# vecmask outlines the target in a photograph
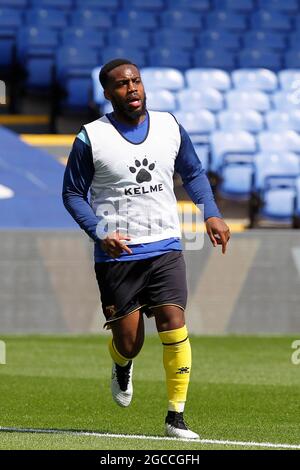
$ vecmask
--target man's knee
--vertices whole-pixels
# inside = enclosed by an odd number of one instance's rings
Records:
[[[178,306],[168,305],[164,305],[166,306],[157,307],[153,309],[156,322],[157,330],[162,331],[174,330],[183,327],[185,324],[185,319],[184,310]]]
[[[119,353],[126,358],[131,359],[135,358],[139,353],[142,348],[144,340],[144,338],[137,338],[128,336],[125,338],[115,338],[114,336],[114,342]]]

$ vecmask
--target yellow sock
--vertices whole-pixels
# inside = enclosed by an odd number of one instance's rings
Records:
[[[120,366],[123,367],[127,365],[130,359],[128,359],[121,355],[117,350],[112,337],[111,337],[108,344],[109,352],[113,361]]]
[[[169,403],[168,407],[169,411],[183,412],[186,400],[189,382],[191,366],[191,349],[186,326],[175,330],[159,332],[159,335],[163,345],[163,361],[166,374],[167,390]]]

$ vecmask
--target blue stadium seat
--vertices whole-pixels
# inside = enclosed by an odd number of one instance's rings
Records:
[[[82,0],[73,0],[76,9],[92,9],[90,10],[100,9],[106,11],[108,10],[113,11],[117,11],[120,7],[120,0],[85,0],[83,3]]]
[[[99,49],[105,46],[105,37],[103,33],[98,30],[89,29],[80,27],[70,27],[61,32],[61,37],[62,45],[66,46],[70,46],[74,45],[78,46],[83,44],[87,47],[91,47],[97,49]]]
[[[251,185],[253,172],[254,152],[249,154],[242,154],[231,156],[225,159],[223,164],[219,171],[220,179],[220,183],[218,187],[218,192],[223,198],[232,200],[241,201],[248,200],[251,192]]]
[[[242,111],[251,109],[260,112],[267,112],[270,108],[271,105],[269,96],[265,93],[261,91],[253,91],[235,90],[235,89],[227,92],[226,99],[227,107],[231,110],[238,110]]]
[[[300,39],[300,31],[295,31],[291,33],[290,33],[288,37],[288,40],[289,48],[293,50],[297,49],[298,45],[299,47]]]
[[[300,133],[300,109],[296,109],[288,112],[278,111],[273,110],[267,113],[265,117],[266,122],[266,126],[269,131],[276,132],[281,132],[287,130],[293,130]]]
[[[127,9],[133,10],[138,9],[149,11],[159,12],[163,10],[165,6],[165,4],[164,0],[126,0],[124,3],[124,7]]]
[[[118,57],[122,58],[124,57],[130,60],[136,64],[140,68],[144,67],[147,65],[144,53],[142,50],[131,48],[133,47],[114,47],[110,46],[112,47],[107,47],[102,50],[101,54],[101,61],[103,64]]]
[[[250,13],[255,8],[255,4],[254,0],[214,0],[214,6],[219,9],[227,10],[242,13]]]
[[[139,10],[133,10],[127,11],[119,11],[116,17],[116,22],[117,26],[126,27],[128,28],[139,29],[150,31],[156,30],[158,27],[158,19],[156,13],[151,12],[147,12]]]
[[[274,92],[278,87],[278,82],[276,74],[270,70],[266,69],[241,69],[232,72],[232,81],[235,88],[242,90],[259,90],[270,93]]]
[[[0,67],[6,70],[10,69],[12,67],[14,60],[14,55],[15,37],[17,29],[21,26],[22,22],[22,12],[17,9],[11,9],[1,8],[0,11]]]
[[[104,96],[103,89],[100,83],[99,79],[99,75],[101,68],[101,66],[100,66],[93,68],[93,69],[91,73],[92,83],[92,98],[94,103],[98,106],[104,103],[105,103],[106,100]]]
[[[238,58],[239,68],[266,68],[275,71],[279,70],[282,66],[282,62],[281,55],[275,51],[254,49],[245,49],[240,52]]]
[[[216,89],[222,92],[229,90],[231,87],[231,80],[229,74],[223,70],[219,69],[192,68],[186,71],[185,75],[187,84],[188,87],[192,89],[202,89],[207,87],[211,87]]]
[[[258,7],[262,9],[269,10],[279,11],[285,13],[289,13],[294,14],[298,12],[299,10],[299,4],[297,0],[283,0],[285,1],[279,0],[258,0]]]
[[[214,29],[221,30],[223,29],[231,31],[242,32],[246,30],[247,26],[247,19],[245,15],[235,13],[235,12],[223,10],[218,11],[209,12],[206,16],[206,25],[207,29]]]
[[[258,143],[259,149],[263,152],[291,152],[300,153],[300,137],[298,133],[292,130],[286,130],[288,131],[277,132],[279,131],[274,132],[268,131],[261,132],[258,136]]]
[[[197,36],[198,43],[201,48],[210,48],[215,49],[218,47],[222,49],[227,49],[231,51],[237,51],[241,48],[240,36],[237,34],[232,32],[221,30],[220,31],[214,30],[208,30],[210,31],[205,31],[201,33]]]
[[[188,111],[178,111],[174,114],[177,120],[184,128],[190,135],[195,134],[199,136],[208,136],[212,132],[216,130],[216,119],[213,113],[205,109],[200,109],[202,110],[192,112]]]
[[[264,128],[264,120],[262,116],[258,111],[252,110],[235,111],[229,110],[224,110],[218,114],[218,118],[219,128],[223,131],[229,132],[240,131],[244,130],[252,133],[256,133],[261,132]]]
[[[25,9],[28,5],[28,0],[0,0],[0,9],[6,8],[13,9],[25,10]]]
[[[160,20],[163,27],[173,28],[177,30],[178,29],[185,29],[191,31],[200,32],[202,28],[202,20],[200,15],[191,12],[179,10],[170,10],[163,12],[160,16]]]
[[[197,12],[201,13],[202,12],[206,12],[210,10],[212,5],[212,1],[210,0],[166,0],[166,2],[168,9],[182,10],[186,11]]]
[[[157,66],[158,67],[172,67],[177,68],[181,70],[184,70],[191,67],[191,56],[189,52],[185,50],[180,50],[177,48],[154,48],[149,51],[148,58],[149,62],[149,66],[153,67]]]
[[[195,35],[191,32],[187,30],[171,29],[161,29],[153,33],[153,40],[154,46],[159,47],[165,47],[170,48],[175,46],[173,45],[180,45],[180,49],[194,50],[196,44],[195,39]]]
[[[220,48],[215,46],[215,48],[205,49],[197,49],[194,55],[193,60],[193,66],[199,68],[220,68],[225,70],[230,71],[234,69],[236,65],[236,61],[235,54],[230,51]]]
[[[42,26],[24,27],[20,29],[17,36],[17,54],[19,62],[22,64],[26,71],[26,78],[25,82],[27,88],[35,89],[46,88],[50,87],[53,81],[53,75],[54,57],[58,43],[58,35],[57,31],[50,29],[46,29]]]
[[[289,32],[292,26],[291,18],[287,15],[274,11],[260,10],[252,15],[251,20],[251,25],[253,29],[272,30],[276,31]]]
[[[284,65],[286,69],[300,68],[300,53],[299,48],[297,48],[293,50],[291,49],[285,54]]]
[[[134,44],[138,49],[142,49],[144,50],[150,48],[150,37],[149,32],[141,30],[133,30],[129,28],[114,28],[113,30],[108,32],[107,35],[108,45],[112,47],[117,47],[128,48],[133,47]]]
[[[283,70],[278,73],[278,77],[281,88],[285,91],[295,90],[299,89],[300,81],[300,70],[294,69],[286,69],[288,70]]]
[[[214,112],[217,112],[223,109],[223,97],[221,93],[217,90],[212,88],[205,88],[202,90],[195,90],[186,88],[178,93],[177,97],[179,105],[179,110],[192,111],[197,111],[201,109],[207,109]]]
[[[93,69],[98,63],[98,54],[92,49],[87,49],[84,47],[77,47],[66,46],[59,48],[56,54],[56,78],[63,87],[65,79],[74,73],[75,76],[80,76],[81,71],[88,73],[90,80],[90,74]]]
[[[285,33],[270,31],[255,30],[247,32],[243,35],[243,43],[245,48],[250,49],[259,49],[268,50],[268,49],[277,51],[281,52],[286,50],[287,44]]]
[[[47,28],[51,28],[61,30],[67,26],[67,17],[65,12],[63,11],[52,9],[43,9],[39,8],[37,9],[33,9],[26,12],[26,24],[30,26],[34,26],[38,25]]]
[[[72,26],[81,27],[91,28],[105,30],[110,30],[113,25],[112,14],[105,11],[98,10],[96,11],[91,9],[85,8],[86,9],[78,10],[74,11],[70,16],[70,23]]]
[[[280,111],[286,111],[288,112],[294,109],[299,109],[300,101],[300,97],[299,88],[294,90],[288,91],[281,91],[274,93],[273,98],[272,96],[274,108]]]
[[[149,67],[141,69],[141,76],[146,90],[155,89],[159,89],[163,88],[174,92],[178,91],[184,88],[185,82],[183,73],[179,70],[172,68]]]
[[[177,107],[176,100],[172,92],[168,90],[158,89],[152,89],[147,91],[147,109],[155,111],[161,111],[174,112]]]
[[[30,3],[31,7],[38,8],[43,8],[47,9],[52,8],[60,10],[69,11],[71,11],[73,6],[73,0],[30,0]]]
[[[237,161],[246,160],[247,158],[251,158],[256,151],[256,142],[255,138],[251,133],[244,131],[227,132],[217,131],[212,133],[210,138],[212,151],[212,158],[211,167],[213,171],[219,171],[223,165],[225,160],[229,161],[232,157],[232,162]]]
[[[260,201],[260,206],[254,215],[254,218],[251,214],[252,222],[257,218],[265,218],[291,222],[294,214],[294,204],[296,193],[296,184],[300,171],[299,158],[292,153],[286,153],[268,152],[266,153],[258,153],[255,158],[255,168],[252,191]]]
[[[21,25],[22,27],[22,11],[18,10],[19,9],[5,8],[0,8],[0,31],[11,31],[15,32]]]

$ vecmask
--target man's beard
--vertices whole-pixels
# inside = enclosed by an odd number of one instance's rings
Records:
[[[135,110],[131,110],[124,105],[124,104],[117,101],[113,98],[111,99],[111,103],[115,112],[120,115],[125,119],[134,121],[146,113],[146,95],[145,93],[141,109]]]

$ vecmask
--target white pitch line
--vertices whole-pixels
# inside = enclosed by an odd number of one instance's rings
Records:
[[[300,445],[284,444],[278,444],[266,442],[254,442],[252,441],[248,442],[238,441],[222,440],[200,439],[183,439],[168,437],[156,436],[134,435],[102,433],[83,431],[70,430],[48,429],[15,428],[9,427],[0,427],[0,432],[19,433],[50,434],[63,434],[75,436],[84,436],[91,437],[124,439],[143,440],[170,441],[206,444],[232,446],[249,447],[258,447],[274,449],[283,449],[300,450]]]

